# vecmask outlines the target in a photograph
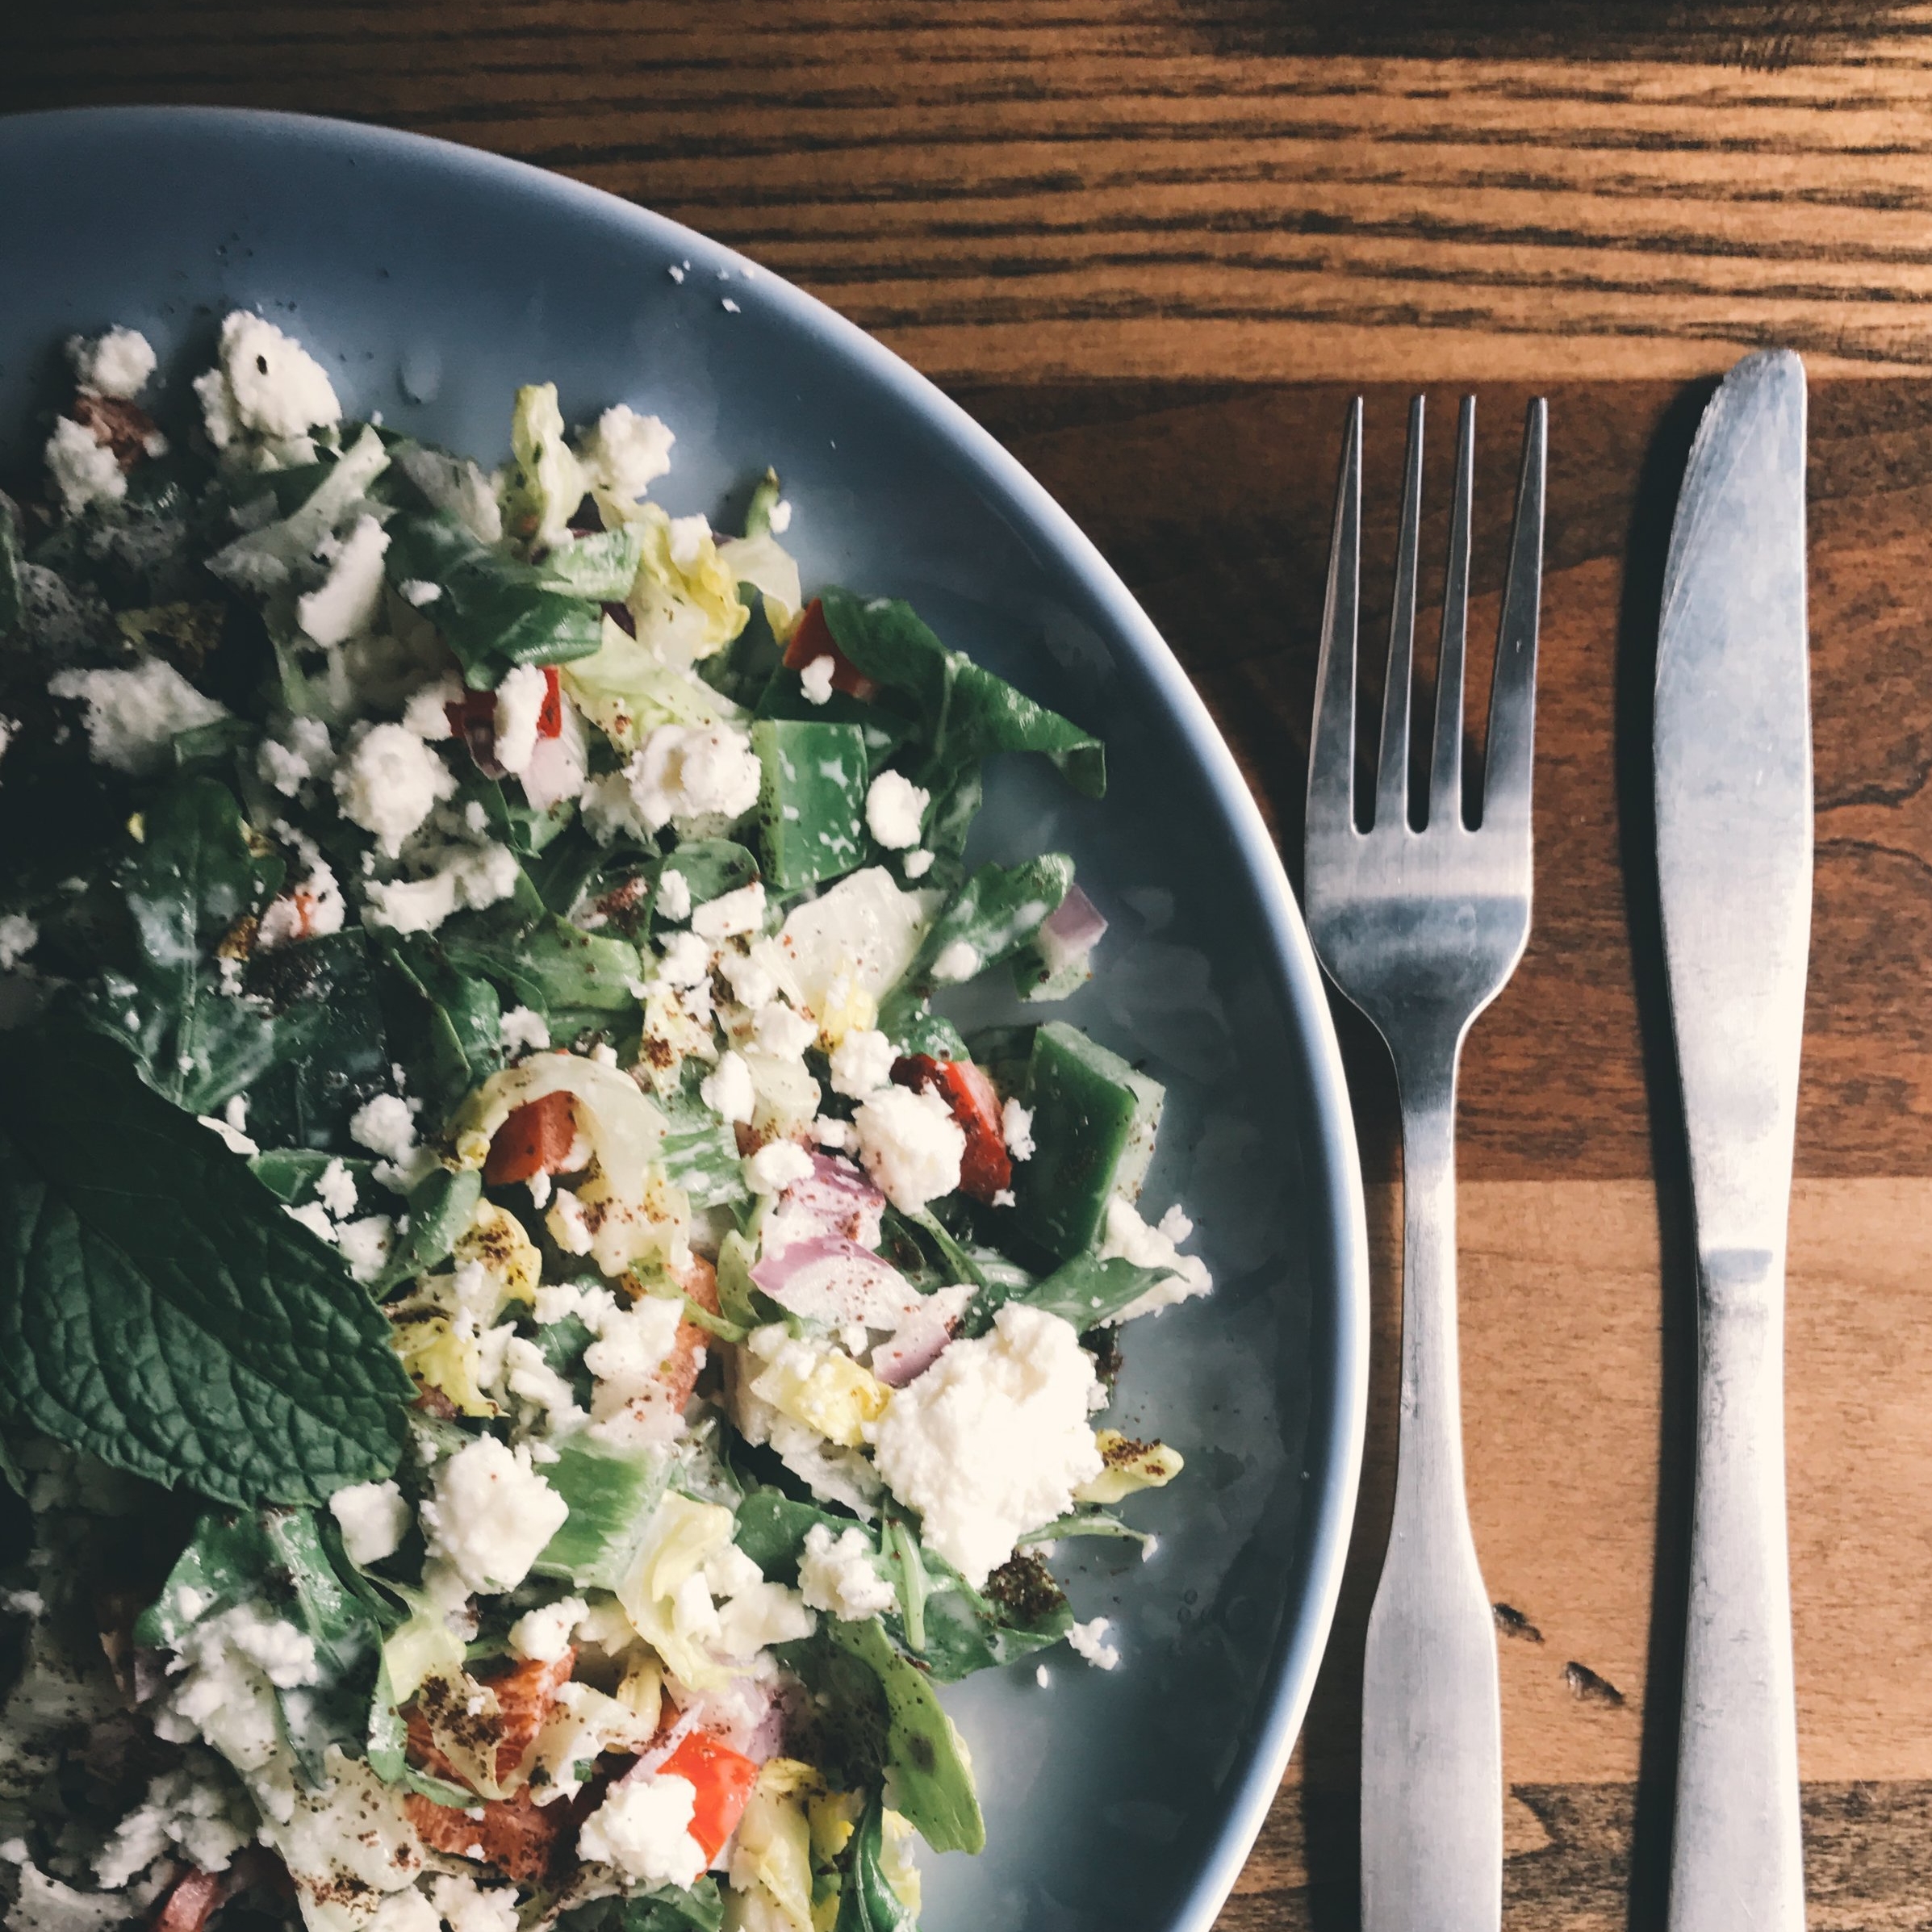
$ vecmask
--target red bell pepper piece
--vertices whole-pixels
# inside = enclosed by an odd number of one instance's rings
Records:
[[[737,1826],[760,1774],[758,1764],[701,1731],[692,1731],[659,1767],[659,1775],[681,1777],[692,1784],[697,1795],[688,1830],[709,1861],[715,1858]]]

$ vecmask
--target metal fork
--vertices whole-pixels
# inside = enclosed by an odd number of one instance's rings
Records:
[[[1502,1782],[1497,1657],[1492,1617],[1470,1528],[1464,1492],[1458,1381],[1453,1138],[1457,1066],[1468,1027],[1508,981],[1524,951],[1530,924],[1532,762],[1546,443],[1545,403],[1530,404],[1493,681],[1480,826],[1463,822],[1462,716],[1474,450],[1474,398],[1462,403],[1426,822],[1420,832],[1409,826],[1410,716],[1424,405],[1412,401],[1372,830],[1357,830],[1353,796],[1362,405],[1352,405],[1337,494],[1311,747],[1304,892],[1308,931],[1323,966],[1384,1038],[1395,1064],[1402,1111],[1405,1223],[1399,1462],[1392,1532],[1366,1633],[1362,1719],[1361,1904],[1364,1932],[1495,1932],[1501,1919]]]

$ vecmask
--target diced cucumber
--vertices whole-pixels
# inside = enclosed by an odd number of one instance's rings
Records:
[[[668,1474],[668,1459],[654,1449],[626,1453],[604,1448],[581,1436],[557,1443],[558,1460],[542,1467],[546,1481],[568,1505],[569,1516],[533,1566],[538,1574],[567,1579],[577,1587],[614,1590],[625,1578],[664,1491]]]
[[[759,851],[767,883],[780,891],[795,890],[854,870],[864,855],[864,815],[869,770],[864,733],[855,725],[762,718],[751,729],[752,745],[763,769],[758,815]]]
[[[1039,1247],[1063,1262],[1094,1246],[1104,1232],[1107,1202],[1116,1192],[1131,1198],[1137,1192],[1151,1160],[1165,1097],[1165,1088],[1064,1022],[1053,1021],[1036,1030],[1028,1068],[1028,1094],[1035,1152],[1014,1168],[1015,1215],[1021,1230]]]

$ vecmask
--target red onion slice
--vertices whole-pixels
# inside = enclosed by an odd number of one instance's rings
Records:
[[[841,1328],[856,1323],[881,1330],[896,1329],[921,1298],[910,1283],[876,1255],[843,1236],[831,1236],[791,1241],[779,1253],[764,1257],[751,1270],[751,1280],[763,1292],[792,1313]]]
[[[788,1221],[795,1215],[806,1218],[827,1236],[838,1236],[868,1249],[876,1248],[881,1237],[881,1219],[886,1199],[863,1171],[851,1160],[819,1152],[813,1154],[813,1173],[787,1187],[780,1198],[780,1210]]]
[[[1049,971],[1056,972],[1090,952],[1108,929],[1108,922],[1077,884],[1070,887],[1062,903],[1039,928],[1035,943]]]
[[[871,1365],[875,1375],[889,1387],[901,1387],[928,1369],[951,1343],[957,1323],[973,1292],[969,1286],[943,1287],[919,1299],[891,1336],[872,1350]]]

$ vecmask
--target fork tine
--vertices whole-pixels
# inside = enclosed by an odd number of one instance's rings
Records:
[[[1404,487],[1390,623],[1387,675],[1384,693],[1374,824],[1377,829],[1399,829],[1406,824],[1411,696],[1420,508],[1424,399],[1418,395],[1411,403]]]
[[[1459,410],[1457,459],[1436,680],[1436,701],[1428,823],[1430,829],[1460,827],[1462,823],[1462,727],[1472,507],[1475,398],[1464,397]]]
[[[1317,675],[1316,696],[1311,738],[1307,824],[1309,838],[1353,830],[1354,696],[1359,582],[1362,404],[1359,396],[1350,405],[1337,487]]]
[[[1528,407],[1508,573],[1499,625],[1488,727],[1482,826],[1520,824],[1526,838],[1529,826],[1533,750],[1534,696],[1542,562],[1547,416],[1546,402],[1538,397]]]

